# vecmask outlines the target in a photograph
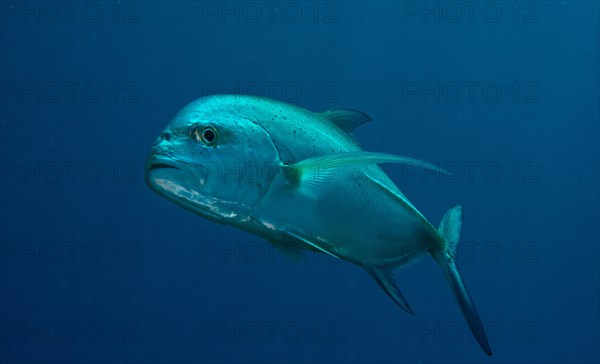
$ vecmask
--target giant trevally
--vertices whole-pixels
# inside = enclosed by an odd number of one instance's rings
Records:
[[[447,211],[437,229],[414,207],[377,163],[403,163],[444,172],[435,166],[418,160],[394,155],[363,151],[350,132],[372,119],[365,113],[347,109],[337,109],[318,113],[275,100],[247,95],[213,95],[193,101],[179,112],[154,143],[146,163],[146,183],[157,193],[168,200],[199,215],[219,223],[233,226],[262,237],[279,248],[296,248],[328,254],[363,267],[394,301],[410,314],[415,314],[394,281],[393,274],[395,269],[416,261],[429,254],[437,261],[449,283],[471,331],[483,350],[490,356],[491,352],[482,322],[455,263],[456,249],[461,234],[462,208],[457,206]],[[241,176],[243,170],[253,177]]]

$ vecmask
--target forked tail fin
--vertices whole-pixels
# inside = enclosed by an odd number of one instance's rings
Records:
[[[455,263],[456,249],[461,234],[462,220],[462,206],[456,206],[446,212],[442,220],[438,229],[439,233],[446,239],[447,243],[443,251],[436,252],[433,256],[437,261],[441,268],[459,304],[461,310],[465,318],[472,333],[483,350],[488,356],[492,354],[483,325],[478,313]]]

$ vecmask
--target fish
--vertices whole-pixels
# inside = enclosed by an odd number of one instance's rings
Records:
[[[394,275],[397,269],[418,261],[429,255],[437,262],[450,286],[473,336],[487,355],[492,354],[483,323],[457,267],[456,252],[462,229],[462,207],[458,205],[448,210],[436,229],[407,198],[378,164],[395,163],[433,170],[439,173],[449,173],[438,166],[413,158],[364,150],[353,135],[353,130],[373,120],[365,113],[350,109],[337,109],[315,112],[278,100],[250,95],[224,94],[206,96],[193,101],[180,110],[155,141],[147,157],[145,167],[145,181],[150,188],[165,199],[211,221],[240,229],[263,238],[276,247],[326,254],[362,267],[396,304],[411,315],[415,313],[395,282]]]

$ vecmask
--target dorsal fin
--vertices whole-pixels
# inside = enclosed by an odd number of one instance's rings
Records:
[[[373,119],[368,115],[359,111],[348,109],[333,109],[321,113],[321,115],[335,124],[343,130],[349,134],[357,127],[371,121]]]

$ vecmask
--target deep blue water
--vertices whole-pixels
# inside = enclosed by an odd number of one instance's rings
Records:
[[[0,253],[0,363],[206,363],[210,362],[461,363],[591,363],[599,361],[599,144],[598,1],[469,2],[203,2],[187,1],[29,2],[0,1],[1,248]],[[196,98],[213,93],[252,93],[279,99],[316,111],[344,107],[365,111],[375,120],[354,133],[365,149],[409,156],[441,164],[455,173],[448,178],[394,165],[383,166],[408,197],[435,226],[448,208],[461,203],[465,211],[458,263],[488,331],[494,355],[487,358],[470,334],[440,270],[431,257],[397,272],[397,283],[417,313],[412,317],[397,307],[360,267],[320,255],[285,256],[257,237],[198,217],[160,198],[143,183],[143,163],[151,144],[179,109]]]

